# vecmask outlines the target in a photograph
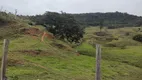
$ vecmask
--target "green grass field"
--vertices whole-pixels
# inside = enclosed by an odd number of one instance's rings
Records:
[[[110,33],[115,37],[119,38],[121,40],[115,41],[108,41],[104,42],[100,40],[94,39],[94,37],[98,37],[93,33],[99,31],[99,29],[95,27],[90,27],[86,29],[86,33],[84,36],[85,41],[79,46],[74,48],[74,50],[68,50],[64,48],[63,49],[58,47],[59,46],[52,45],[52,43],[59,43],[63,45],[70,46],[67,44],[59,40],[52,40],[46,39],[44,43],[40,41],[40,37],[34,38],[28,35],[22,35],[19,37],[14,39],[14,38],[10,39],[9,51],[8,56],[8,63],[7,72],[6,74],[9,80],[94,80],[95,78],[95,62],[96,64],[95,55],[95,48],[94,44],[91,44],[90,39],[95,43],[99,42],[102,46],[102,55],[101,66],[102,80],[141,80],[142,78],[142,48],[141,43],[131,40],[132,35],[138,33],[139,32],[135,32],[136,28],[126,28],[120,29],[108,30],[108,33]],[[118,34],[120,33],[124,32],[123,33],[127,32],[131,32],[133,34],[126,37],[122,34]],[[3,40],[0,40],[0,56],[2,56],[2,48]],[[105,45],[107,44],[111,44],[119,45],[121,46],[111,47]],[[78,50],[81,55],[79,56],[73,51]],[[123,44],[127,47],[124,48],[119,44]],[[124,36],[125,38],[122,37]]]

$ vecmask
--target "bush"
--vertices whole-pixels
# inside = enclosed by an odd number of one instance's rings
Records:
[[[122,49],[126,49],[127,46],[126,43],[124,43],[120,41],[116,41],[114,42],[110,42],[104,45],[107,47],[118,47]]]
[[[111,42],[106,43],[104,46],[107,47],[118,47],[122,49],[128,48],[126,47],[129,46],[141,46],[140,42],[138,42],[134,40],[121,39],[119,40],[114,40]]]
[[[80,46],[76,47],[76,49],[80,54],[89,56],[93,56],[94,58],[96,50],[92,45],[91,45],[87,43],[82,43]]]
[[[12,75],[14,76],[10,76],[10,80],[19,80],[18,76]]]
[[[137,41],[142,42],[142,34],[138,34],[134,36],[133,39],[133,40]]]
[[[126,47],[129,46],[137,46],[141,45],[140,42],[138,42],[134,40],[121,39],[119,40],[114,40],[111,42],[106,43],[104,46],[109,47],[118,47],[122,49],[128,48]]]

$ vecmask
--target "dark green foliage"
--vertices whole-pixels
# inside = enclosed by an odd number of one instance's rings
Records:
[[[80,42],[80,41],[83,36],[84,30],[77,22],[72,15],[68,14],[61,12],[63,13],[50,12],[46,12],[45,14],[38,16],[40,15],[35,16],[35,18],[34,18],[36,22],[36,24],[39,24],[44,26],[44,28],[45,26],[47,30],[52,33],[57,37],[60,39],[65,40],[66,42],[66,40],[72,43],[73,42],[77,43]]]
[[[141,42],[142,42],[142,34],[138,34],[134,36],[133,39],[134,40]]]
[[[107,13],[89,13],[73,14],[69,14],[73,16],[74,16],[75,20],[76,20],[78,21],[80,25],[95,26],[100,26],[100,22],[101,23],[103,22],[103,26],[114,27],[116,28],[121,27],[129,27],[138,26],[142,26],[142,17],[137,16],[128,14],[129,13],[114,12],[109,12]],[[45,16],[39,15],[35,16],[37,17],[33,16],[30,16],[29,18],[34,21],[38,24],[44,23],[43,20]],[[102,20],[104,21],[100,21],[101,20]]]
[[[107,13],[88,13],[76,14],[72,14],[75,18],[76,20],[80,22],[80,24],[92,26],[99,26],[100,24],[100,20],[103,19],[104,21],[104,26],[108,26],[121,27],[126,27],[137,26],[141,26],[142,24],[142,17],[134,16],[136,15],[131,15],[127,13],[115,12],[109,12]]]
[[[77,20],[78,21],[80,25],[95,26],[100,26],[100,22],[102,22],[99,20],[103,20],[103,26],[112,27],[118,28],[121,27],[131,27],[138,26],[136,27],[142,26],[142,17],[137,16],[135,15],[131,15],[127,13],[123,13],[119,12],[115,11],[117,12],[100,13],[89,13],[73,14],[69,14],[73,16],[74,16],[75,20]],[[41,15],[38,15],[34,16],[28,16],[30,19],[38,24],[44,23],[43,20],[45,16]]]

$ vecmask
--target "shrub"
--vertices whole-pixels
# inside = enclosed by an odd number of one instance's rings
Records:
[[[118,47],[122,49],[126,49],[127,45],[126,44],[119,41],[115,41],[117,42],[110,42],[104,45],[107,47]]]
[[[10,76],[10,80],[19,80],[18,76],[12,75],[14,76]]]
[[[142,42],[142,34],[138,34],[134,36],[133,39],[133,40],[137,41]]]
[[[87,43],[82,43],[80,46],[76,47],[76,49],[80,54],[90,56],[95,56],[96,49],[91,45]]]

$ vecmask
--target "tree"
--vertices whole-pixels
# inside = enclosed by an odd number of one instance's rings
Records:
[[[137,41],[142,42],[142,34],[138,34],[134,36],[133,39],[133,40]]]
[[[104,21],[105,20],[101,19],[100,22],[99,26],[100,30],[101,33],[101,29],[102,30],[104,26],[103,27]]]
[[[44,19],[42,19],[42,25],[44,25],[48,31],[52,33],[58,38],[63,40],[68,41],[71,43],[73,42],[78,43],[82,40],[80,39],[83,38],[84,28],[79,25],[77,21],[76,21],[72,15],[64,13],[65,12],[59,13],[61,14],[54,12],[46,12],[43,16]]]

